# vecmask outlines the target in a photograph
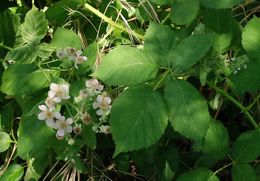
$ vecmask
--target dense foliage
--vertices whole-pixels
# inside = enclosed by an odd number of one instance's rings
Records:
[[[260,91],[260,20],[259,16],[260,0],[129,0],[101,1],[87,0],[24,0],[10,1],[0,1],[0,92],[0,181],[39,180],[139,180],[215,181],[222,180],[247,181],[260,181]]]

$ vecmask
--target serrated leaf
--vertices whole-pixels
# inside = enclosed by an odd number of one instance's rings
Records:
[[[204,13],[204,21],[205,25],[213,31],[219,34],[228,33],[229,33],[232,28],[232,27],[234,20],[231,13],[231,10],[227,9],[206,9]]]
[[[260,50],[259,52],[260,46],[260,31],[259,33],[260,25],[260,18],[254,17],[253,19],[249,21],[247,25],[245,27],[242,34],[242,43],[243,47],[247,52],[249,56],[249,57],[254,58],[259,62],[260,62]]]
[[[170,18],[173,23],[180,25],[187,25],[191,23],[196,17],[198,13],[200,7],[199,2],[198,0],[175,0],[172,5],[172,9]]]
[[[41,39],[45,36],[47,32],[47,28],[48,22],[45,18],[45,16],[44,12],[40,11],[33,7],[26,15],[24,23],[21,26],[21,34],[24,41],[24,42],[28,43],[32,43],[36,44],[40,43]]]
[[[212,45],[213,41],[213,35],[211,34],[195,34],[181,41],[171,54],[170,59],[171,64],[173,68],[174,69],[180,71],[184,70],[190,67],[196,63],[205,56],[205,55]]]
[[[174,129],[182,135],[186,137],[197,141],[201,141],[204,136],[205,136],[210,124],[210,118],[206,101],[203,98],[193,86],[187,82],[183,80],[172,80],[167,83],[165,90],[165,99],[168,107],[169,113],[169,118],[172,125]]]
[[[5,58],[5,60],[10,61],[8,60],[13,60],[17,62],[18,63],[27,64],[31,63],[35,61],[37,57],[36,48],[33,43],[29,43],[23,46],[20,46],[13,49],[8,52]]]
[[[2,84],[1,88],[2,92],[3,92],[9,95],[20,95],[26,93],[31,93],[33,92],[49,86],[49,82],[48,82],[47,78],[50,79],[52,74],[53,75],[57,74],[57,72],[56,71],[52,71],[45,69],[42,70],[46,73],[44,73],[39,70],[35,70],[33,65],[29,64],[15,64],[11,66],[4,72],[2,79]]]
[[[239,4],[240,3],[244,2],[244,0],[200,0],[201,4],[206,7],[218,9],[231,8],[234,6]]]
[[[40,157],[45,156],[48,146],[51,142],[49,139],[54,138],[54,134],[53,130],[46,125],[44,121],[38,120],[36,115],[31,115],[27,114],[29,115],[23,115],[21,118],[19,129],[19,136],[17,146],[17,155],[22,158],[26,160],[29,155],[29,158],[36,158]]]
[[[169,56],[174,49],[180,41],[181,37],[177,32],[178,31],[174,31],[168,26],[166,26],[161,24],[153,23],[151,22],[145,34],[144,41],[144,51],[148,53],[150,57],[153,57],[153,60],[159,65],[165,67],[169,67]]]
[[[19,16],[15,14],[13,14],[10,10],[6,10],[6,11],[0,13],[0,34],[0,44],[2,43],[7,46],[12,47],[15,41],[15,35],[19,25],[20,25],[19,18]],[[4,57],[7,51],[7,50],[1,47],[0,48],[0,57]]]
[[[117,47],[104,56],[101,63],[94,74],[98,78],[104,82],[111,85],[131,85],[138,84],[156,77],[158,69],[157,65],[144,53],[144,51],[136,48],[128,47]]]
[[[243,164],[237,163],[239,164],[234,164],[232,167],[231,173],[232,175],[232,180],[235,181],[257,181],[257,178],[255,170],[248,164]]]
[[[0,181],[17,181],[21,180],[22,177],[24,173],[24,169],[21,165],[17,164],[12,164],[12,166],[11,164],[0,178]]]
[[[55,47],[50,44],[44,43],[42,43],[38,45],[37,48],[37,53],[36,53],[40,58],[45,59],[49,58],[55,49]]]
[[[55,32],[52,40],[52,44],[56,47],[56,50],[60,50],[69,47],[76,48],[74,49],[80,50],[81,48],[81,42],[80,38],[76,33],[71,30],[65,29],[66,28],[61,28],[59,27]]]
[[[257,130],[250,131],[243,133],[238,137],[234,143],[232,151],[232,154],[235,160],[239,162],[249,162],[255,160],[259,155],[260,157],[260,146],[259,142],[260,138],[260,129],[255,129]]]
[[[63,0],[56,2],[52,2],[50,8],[49,6],[46,12],[45,11],[46,17],[47,19],[54,24],[57,25],[61,26],[65,24],[66,23],[66,19],[69,17],[68,9],[71,9],[76,11],[81,5],[81,4],[85,2],[82,0]]]
[[[179,176],[181,177],[178,177],[177,181],[219,181],[219,178],[216,176],[214,174],[211,170],[204,168],[198,168],[192,171],[185,172],[181,175]]]
[[[248,64],[246,64],[247,68],[243,68],[243,66],[240,71],[236,74],[231,75],[230,78],[230,83],[229,81],[230,86],[234,91],[239,93],[243,93],[247,91],[250,92],[254,92],[259,90],[260,88],[260,61],[257,61],[253,59],[252,58]]]
[[[165,104],[163,99],[159,93],[153,90],[147,86],[139,86],[137,87],[132,87],[128,89],[118,97],[112,105],[111,115],[110,122],[113,139],[115,140],[116,146],[116,151],[115,155],[121,152],[136,150],[143,148],[147,148],[158,141],[164,132],[167,125],[168,119]]]
[[[209,128],[206,134],[205,139],[203,146],[202,151],[207,153],[211,155],[216,158],[222,159],[228,152],[229,141],[229,137],[227,129],[224,127],[222,123],[218,121],[212,120],[210,124]]]
[[[10,144],[12,141],[9,135],[5,132],[2,132],[1,130],[0,135],[0,153],[5,151],[9,148]]]

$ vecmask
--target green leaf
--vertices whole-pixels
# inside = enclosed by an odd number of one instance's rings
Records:
[[[252,92],[258,91],[260,88],[260,83],[259,85],[260,79],[260,61],[257,61],[253,59],[252,58],[248,64],[246,64],[247,68],[243,68],[243,66],[240,71],[236,74],[231,75],[229,83],[231,88],[236,92],[240,93],[244,93],[245,91]]]
[[[229,33],[232,28],[232,27],[234,20],[231,13],[231,10],[227,9],[206,9],[204,13],[205,18],[204,21],[205,25],[213,31],[219,34],[228,33]]]
[[[12,47],[15,41],[15,35],[19,25],[19,16],[15,14],[13,14],[10,10],[6,10],[6,11],[0,13],[0,34],[0,44],[2,43],[7,46]],[[0,57],[4,57],[7,51],[7,50],[1,47],[0,48]]]
[[[1,130],[0,135],[0,153],[5,151],[8,150],[9,147],[11,142],[13,141],[11,140],[9,135],[5,132],[2,132]]]
[[[208,130],[205,137],[205,142],[204,142],[202,150],[207,153],[215,157],[216,158],[223,159],[221,158],[225,157],[228,152],[229,141],[229,137],[228,132],[226,128],[222,123],[218,121],[212,120],[211,122]]]
[[[69,16],[68,9],[77,10],[80,6],[82,2],[85,2],[82,0],[60,0],[62,1],[52,3],[52,6],[48,7],[47,11],[45,12],[46,16],[47,19],[54,24],[57,25],[61,26],[65,24],[67,18],[67,21]]]
[[[153,57],[153,59],[158,65],[166,67],[169,67],[169,56],[174,49],[176,47],[180,40],[180,36],[178,32],[173,30],[168,26],[151,22],[145,34],[144,41],[144,51],[151,57]]]
[[[245,27],[242,34],[242,43],[243,47],[247,52],[250,58],[256,58],[257,61],[260,62],[260,50],[259,52],[260,46],[260,31],[259,33],[260,25],[260,18],[254,17]]]
[[[177,180],[178,181],[219,181],[219,178],[216,176],[214,174],[211,170],[204,168],[197,168],[197,169],[183,173]]]
[[[176,0],[173,2],[171,14],[170,18],[173,23],[180,25],[187,25],[191,23],[196,17],[198,13],[200,7],[199,5],[199,1],[197,0]]]
[[[210,122],[210,118],[206,101],[203,98],[193,86],[187,82],[183,80],[173,80],[168,82],[165,88],[165,99],[168,105],[169,115],[170,121],[174,129],[182,135],[186,137],[197,141],[201,141],[206,134],[209,127]]]
[[[29,160],[27,164],[28,166],[26,170],[25,176],[24,177],[24,181],[32,181],[37,180],[35,181],[39,180],[39,179],[41,175],[38,174],[40,173],[37,173],[33,165],[34,161],[33,157],[32,159]]]
[[[90,148],[94,150],[95,148],[96,150],[96,135],[94,131],[92,130],[92,126],[90,125],[86,126],[83,126],[82,132],[82,136],[85,144]]]
[[[58,28],[55,32],[52,40],[52,44],[56,47],[56,50],[64,49],[65,48],[70,47],[74,48],[78,50],[81,49],[81,42],[80,38],[76,33],[71,30],[70,30],[63,28]]]
[[[45,156],[45,154],[51,142],[52,137],[54,140],[54,134],[53,130],[46,125],[44,121],[38,120],[36,115],[31,115],[27,114],[29,115],[23,115],[21,118],[19,129],[19,135],[17,147],[17,155],[22,158],[24,159],[31,158],[39,158],[43,156]]]
[[[49,86],[49,82],[48,82],[47,78],[50,79],[51,75],[58,74],[56,73],[58,72],[45,69],[43,69],[44,73],[39,70],[34,71],[34,66],[30,64],[15,64],[11,66],[4,72],[2,79],[2,84],[1,88],[2,92],[3,92],[9,95],[20,95],[26,93],[31,93],[33,92]]]
[[[206,7],[218,9],[230,8],[243,2],[245,0],[200,0],[201,4]]]
[[[232,180],[235,181],[257,181],[257,178],[255,170],[248,164],[244,163],[245,164],[234,164],[231,171],[232,175]]]
[[[37,46],[37,54],[40,58],[45,59],[49,58],[55,49],[55,47],[54,47],[50,44],[45,43],[41,43],[41,44]]]
[[[213,35],[211,34],[195,34],[185,39],[180,42],[180,43],[172,53],[170,59],[172,67],[176,70],[181,71],[187,69],[196,63],[205,56],[205,55],[212,45],[213,41]]]
[[[118,97],[112,105],[111,115],[110,122],[113,139],[115,140],[116,146],[116,150],[114,156],[121,152],[136,150],[149,147],[158,141],[164,132],[167,125],[168,119],[166,111],[166,107],[163,99],[159,93],[146,86],[132,87],[128,89]]]
[[[40,43],[41,39],[45,36],[47,32],[47,28],[48,22],[45,18],[45,16],[44,12],[40,11],[33,7],[26,15],[24,23],[22,24],[20,28],[22,37],[25,43],[32,43],[36,44]]]
[[[151,2],[153,2],[159,5],[164,5],[171,4],[172,0],[151,0]]]
[[[13,49],[8,52],[5,58],[5,60],[10,61],[8,60],[13,60],[17,62],[18,63],[29,64],[35,61],[37,57],[36,47],[35,47],[33,43],[29,43],[23,46],[19,46]]]
[[[128,47],[117,47],[107,54],[103,58],[101,63],[94,74],[98,78],[104,82],[111,85],[129,85],[138,84],[156,77],[158,69],[157,65],[141,50],[136,48]]]
[[[21,180],[22,177],[24,173],[24,168],[18,164],[12,164],[12,166],[11,164],[0,178],[0,181],[17,181]]]
[[[260,157],[260,146],[259,142],[260,138],[260,129],[256,129],[256,130],[246,132],[241,134],[234,143],[233,147],[232,154],[235,160],[239,162],[249,162],[255,160],[259,155]]]

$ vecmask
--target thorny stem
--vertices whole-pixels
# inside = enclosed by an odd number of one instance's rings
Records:
[[[110,18],[109,18],[102,13],[98,10],[93,7],[87,3],[85,3],[85,8],[93,13],[102,19],[113,27],[119,29],[123,31],[128,32],[128,30],[123,26],[115,22]],[[143,40],[144,38],[143,36],[135,32],[133,32],[136,37]]]
[[[252,116],[248,111],[246,107],[244,107],[241,103],[231,96],[225,91],[212,84],[208,82],[207,84],[211,87],[217,92],[228,99],[229,100],[241,110],[245,115],[248,119],[248,120],[250,123],[254,128],[258,128],[258,125]]]

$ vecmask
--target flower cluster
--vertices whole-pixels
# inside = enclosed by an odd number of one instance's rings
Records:
[[[81,50],[77,50],[74,48],[69,47],[58,51],[57,52],[57,57],[61,59],[66,58],[67,58],[72,61],[73,61],[76,68],[78,68],[77,66],[78,64],[82,64],[83,62],[87,61],[87,57],[82,55],[82,51]]]
[[[65,135],[71,133],[73,128],[72,127],[73,119],[71,118],[67,118],[67,119],[58,112],[56,110],[56,105],[62,101],[70,98],[69,93],[69,85],[67,84],[59,84],[51,83],[50,85],[50,89],[48,93],[48,96],[45,101],[45,105],[39,105],[39,108],[41,112],[37,115],[39,120],[44,120],[48,126],[57,130],[56,137],[59,139],[63,139]]]
[[[96,133],[100,133],[109,134],[110,132],[110,128],[107,124],[107,118],[110,113],[111,109],[111,99],[105,91],[102,92],[102,91],[104,87],[98,80],[94,78],[95,79],[90,79],[85,82],[86,88],[82,90],[79,92],[79,96],[75,98],[75,102],[86,101],[87,99],[90,100],[93,108],[96,112],[96,114],[98,117],[99,122],[95,123],[91,121],[92,119],[90,115],[86,112],[82,114],[82,122],[87,125],[92,124],[93,124],[92,128]]]

